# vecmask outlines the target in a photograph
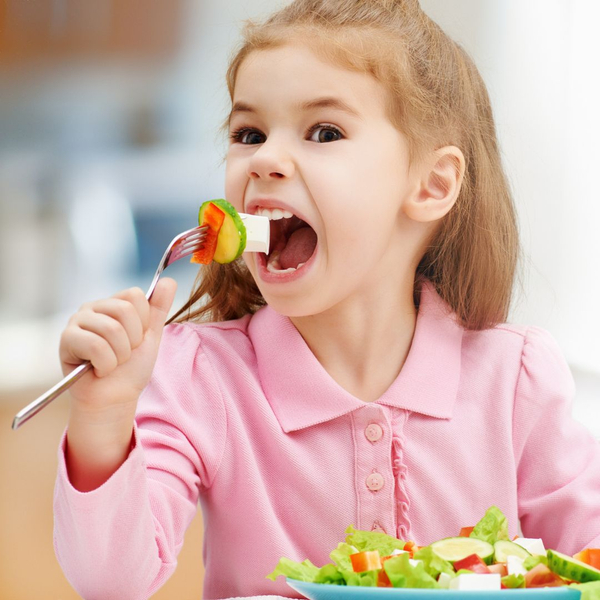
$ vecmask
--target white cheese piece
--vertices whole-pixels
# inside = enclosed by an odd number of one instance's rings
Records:
[[[261,252],[268,253],[270,241],[270,225],[268,217],[264,216],[254,215],[239,213],[239,215],[246,228],[246,232],[247,238],[244,252]]]
[[[542,538],[516,538],[513,542],[524,548],[532,554],[537,555],[546,555],[546,550],[543,543]]]
[[[507,555],[507,570],[509,575],[525,575],[527,572],[523,565],[524,560],[517,556],[511,555]]]
[[[394,549],[391,554],[393,556],[407,553],[407,551],[406,550]]]
[[[441,589],[448,589],[449,587],[450,582],[452,578],[449,574],[445,573],[440,573],[437,581]]]
[[[474,574],[461,574],[452,579],[449,584],[449,589],[464,590],[501,590],[501,575],[496,573],[488,574]]]

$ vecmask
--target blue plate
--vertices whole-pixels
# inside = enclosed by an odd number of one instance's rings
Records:
[[[386,588],[332,585],[309,583],[287,578],[286,580],[289,586],[311,600],[395,600],[458,600],[462,598],[468,598],[468,600],[512,600],[516,598],[523,600],[580,600],[580,592],[567,586],[542,588],[483,591],[440,590],[400,588]]]

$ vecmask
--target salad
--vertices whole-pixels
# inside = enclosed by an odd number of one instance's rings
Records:
[[[572,557],[544,547],[541,539],[521,538],[509,539],[507,519],[498,507],[492,506],[475,526],[463,528],[458,536],[446,538],[421,548],[411,541],[404,541],[380,532],[356,530],[352,525],[346,531],[346,539],[330,553],[331,563],[318,567],[308,560],[298,562],[283,557],[267,578],[274,581],[278,576],[313,583],[348,586],[473,590],[490,590],[570,586],[580,591],[583,600],[600,600],[600,549],[587,548]]]

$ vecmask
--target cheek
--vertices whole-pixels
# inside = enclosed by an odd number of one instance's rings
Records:
[[[225,197],[239,212],[243,212],[244,191],[246,186],[246,179],[238,161],[228,159],[226,164],[225,179]]]

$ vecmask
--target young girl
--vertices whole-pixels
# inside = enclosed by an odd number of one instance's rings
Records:
[[[227,73],[231,99],[225,197],[239,210],[271,218],[272,248],[269,255],[245,255],[243,262],[207,268],[177,322],[162,329],[173,299],[175,282],[163,278],[149,304],[136,288],[87,305],[74,315],[62,336],[60,353],[65,372],[89,358],[95,370],[72,388],[72,409],[61,451],[55,503],[57,555],[68,578],[84,598],[148,598],[174,571],[185,531],[200,501],[205,524],[205,599],[261,594],[296,595],[284,582],[264,579],[282,556],[323,565],[348,526],[388,533],[424,545],[474,524],[493,503],[508,516],[512,535],[543,538],[547,546],[569,553],[600,543],[600,445],[569,416],[574,383],[554,340],[543,329],[506,325],[518,250],[514,209],[502,169],[488,95],[473,62],[410,0],[297,0],[262,24],[249,26]]]

